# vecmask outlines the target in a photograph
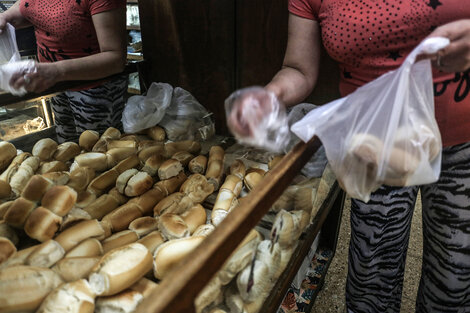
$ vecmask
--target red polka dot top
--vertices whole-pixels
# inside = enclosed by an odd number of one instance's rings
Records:
[[[411,0],[407,1],[387,0],[289,0],[288,8],[291,13],[304,18],[315,20],[320,24],[322,41],[329,55],[338,62],[341,74],[340,81],[340,90],[343,97],[362,85],[389,71],[397,68],[411,51],[415,47],[438,26],[457,20],[470,18],[470,6],[467,1],[457,0]],[[470,141],[470,70],[463,73],[446,73],[433,69],[436,116],[440,129],[444,146],[450,146]]]

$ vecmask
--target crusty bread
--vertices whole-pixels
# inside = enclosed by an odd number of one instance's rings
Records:
[[[97,195],[100,195],[106,192],[110,189],[115,186],[119,173],[118,171],[112,168],[112,169],[102,173],[93,179],[88,186],[87,189]]]
[[[60,285],[62,281],[58,274],[49,269],[29,266],[14,266],[0,270],[0,312],[34,312],[39,306],[45,297],[54,289]]]
[[[183,140],[185,141],[167,142],[165,145],[165,156],[170,157],[177,152],[182,151],[186,151],[194,155],[199,154],[201,150],[201,146],[199,142],[190,140]]]
[[[92,219],[101,219],[107,214],[111,212],[119,206],[119,204],[116,199],[112,196],[108,194],[104,194],[98,198],[89,205],[84,208],[84,211],[88,213]]]
[[[223,160],[212,160],[211,162],[210,157],[208,163],[208,164],[205,176],[206,176],[208,182],[214,185],[214,190],[218,190],[220,186],[223,176],[223,171],[224,167],[223,164]]]
[[[92,269],[99,261],[102,257],[74,257],[72,258],[65,258],[58,261],[51,269],[58,274],[66,282],[71,282],[80,279],[88,277],[88,276]]]
[[[118,232],[127,229],[130,223],[137,218],[142,216],[142,213],[138,205],[134,203],[127,203],[117,208],[103,217],[102,221],[107,223],[111,226],[112,232]]]
[[[181,217],[188,227],[190,234],[194,234],[192,233],[201,225],[205,224],[207,217],[205,209],[199,204],[196,204],[188,210],[187,211],[182,213]]]
[[[176,176],[168,179],[162,180],[156,183],[155,186],[159,186],[160,187],[167,192],[167,196],[168,195],[174,192],[180,188],[180,187],[184,182],[187,178],[186,174],[182,171]]]
[[[95,267],[89,277],[89,281],[93,291],[98,295],[104,296],[116,294],[131,286],[143,277],[152,267],[152,257],[146,247],[138,243],[132,243],[122,247],[114,249],[105,254],[100,261]]]
[[[163,189],[156,185],[155,187],[147,191],[143,194],[137,197],[130,199],[128,203],[134,203],[138,206],[140,210],[143,215],[152,215],[154,206],[166,197],[167,193]]]
[[[66,184],[78,192],[85,190],[89,183],[95,178],[96,174],[94,169],[90,167],[77,167],[77,168],[71,171],[70,173],[70,177],[69,182]]]
[[[141,238],[153,231],[157,230],[158,228],[158,222],[156,218],[148,216],[144,216],[139,218],[138,218],[133,221],[129,224],[129,230],[133,231],[137,234],[139,238]]]
[[[60,171],[62,172],[57,172],[47,173],[40,176],[42,176],[47,179],[51,180],[55,185],[65,185],[69,182],[70,178],[70,173],[65,171]]]
[[[230,165],[229,172],[230,174],[236,176],[242,180],[244,179],[246,173],[246,169],[245,165],[242,160],[238,159],[237,159]]]
[[[131,178],[132,177],[139,172],[137,169],[131,168],[133,169],[130,169],[126,170],[119,175],[116,181],[116,187],[117,189],[121,194],[125,194],[125,189],[128,183],[128,182]]]
[[[62,221],[62,218],[49,210],[43,207],[37,207],[31,213],[26,221],[24,226],[24,230],[29,237],[37,240],[43,242],[52,239],[58,230],[60,225]]]
[[[67,229],[58,235],[55,239],[63,248],[67,252],[69,251],[78,244],[82,241],[88,238],[96,238],[104,235],[104,230],[100,224],[96,219],[81,222]]]
[[[11,187],[9,183],[5,181],[0,179],[0,199],[10,198],[12,192]]]
[[[10,225],[17,228],[23,228],[24,225],[27,219],[35,207],[37,206],[36,203],[25,199],[21,197],[19,197],[10,205],[4,216],[5,222]]]
[[[167,159],[162,155],[154,155],[147,158],[144,165],[141,170],[147,173],[151,176],[156,176],[161,165]]]
[[[15,146],[11,143],[6,141],[1,141],[0,144],[0,172],[6,169],[10,164],[17,154],[17,150]]]
[[[127,182],[126,186],[124,190],[124,194],[129,197],[133,197],[141,195],[150,189],[154,183],[152,178],[148,173],[144,172],[138,172],[132,176]]]
[[[1,264],[8,260],[12,255],[16,253],[17,250],[15,246],[11,240],[5,237],[0,237],[0,264]]]
[[[141,149],[138,153],[138,157],[142,163],[146,163],[144,162],[150,157],[154,155],[164,155],[165,148],[163,144],[155,142],[156,143],[152,145]]]
[[[81,150],[79,145],[77,143],[73,142],[65,142],[63,143],[58,145],[58,146],[53,156],[53,159],[63,162],[67,162],[71,160],[76,156],[80,154]]]
[[[104,171],[109,168],[108,167],[107,162],[107,158],[105,153],[97,152],[88,152],[79,155],[75,157],[75,162],[77,162],[78,166],[81,167],[89,167],[95,170],[100,172]]]
[[[184,167],[186,167],[189,163],[194,157],[195,156],[186,151],[179,151],[172,155],[171,158],[179,161],[183,166]]]
[[[246,175],[244,179],[245,187],[246,185],[247,189],[251,191],[252,190],[262,181],[263,177],[261,174],[255,171],[247,174]]]
[[[69,212],[68,214],[63,217],[59,230],[61,232],[70,227],[80,222],[87,220],[91,220],[93,218],[87,212],[82,209],[77,207],[73,207]]]
[[[184,212],[194,205],[194,202],[186,195],[180,192],[175,192],[162,200],[153,208],[154,216],[159,216],[164,214],[171,213],[180,214]]]
[[[38,174],[43,174],[55,172],[66,171],[69,169],[67,165],[64,162],[55,160],[54,161],[44,162],[42,163],[37,171]]]
[[[72,208],[75,204],[77,199],[77,192],[69,186],[52,186],[44,195],[41,201],[41,205],[56,214],[62,217],[66,215]]]
[[[178,160],[172,159],[168,159],[162,163],[158,170],[158,175],[161,181],[162,180],[163,180],[171,178],[176,176],[181,172],[183,171],[183,165]]]
[[[58,143],[52,139],[50,138],[44,138],[39,140],[34,144],[34,145],[32,149],[32,155],[35,156],[39,157],[40,159],[44,161],[52,159],[52,158],[58,147]]]
[[[106,153],[107,160],[107,164],[108,168],[115,166],[120,162],[125,159],[137,153],[137,149],[135,148],[127,147],[129,148],[117,148],[109,149]]]
[[[162,244],[165,240],[161,234],[160,231],[153,231],[140,239],[136,242],[143,244],[149,251],[152,254],[152,256],[158,246]]]
[[[159,217],[158,222],[158,228],[164,237],[169,240],[182,238],[190,236],[190,232],[188,226],[183,219],[183,218],[176,214],[171,213],[167,213]]]
[[[66,283],[58,287],[48,294],[40,306],[36,313],[53,313],[57,312],[66,313],[94,313],[94,303],[95,295],[91,290],[89,283],[84,278],[76,281]]]
[[[137,241],[139,238],[136,232],[135,232],[131,230],[125,230],[118,232],[103,240],[102,244],[104,253],[106,253],[111,250]]]
[[[264,169],[256,167],[250,167],[250,168],[246,170],[246,175],[250,173],[251,173],[255,172],[259,174],[263,177],[266,173],[266,171]]]
[[[107,145],[107,149],[110,150],[118,148],[131,148],[137,151],[138,145],[137,147],[137,142],[134,140],[124,140],[121,139],[117,140],[113,140],[109,141]]]
[[[94,257],[103,255],[104,251],[104,250],[100,241],[95,238],[88,238],[80,243],[68,252],[67,253],[64,257],[65,258],[84,257]]]
[[[159,126],[155,126],[148,128],[145,132],[147,136],[156,141],[162,142],[165,140],[166,134],[163,128]]]
[[[33,175],[22,191],[21,196],[26,199],[35,202],[40,202],[45,193],[51,188],[53,187],[54,183],[50,180],[46,178],[41,175]]]
[[[159,279],[163,279],[173,268],[177,267],[186,256],[191,252],[203,241],[205,237],[199,236],[194,236],[190,237],[171,240],[160,245],[156,250],[154,254],[154,274],[155,278]]]
[[[49,240],[44,242],[39,245],[29,254],[25,260],[25,264],[33,266],[43,267],[48,268],[54,265],[58,261],[63,258],[65,254],[64,250],[59,243],[53,240]]]
[[[207,157],[203,155],[199,155],[190,160],[190,162],[188,164],[188,169],[191,173],[196,174],[200,174],[204,175],[206,170],[207,162]]]
[[[89,130],[84,130],[86,131],[82,132],[79,138],[79,146],[86,151],[91,151],[93,147],[99,139],[100,137],[99,133],[97,131]]]
[[[180,188],[180,191],[187,195],[195,203],[202,203],[214,190],[213,184],[210,184],[206,178],[206,177],[201,174],[191,174],[188,178],[182,185]]]
[[[113,169],[115,169],[120,174],[129,169],[135,168],[139,168],[140,166],[140,161],[137,155],[132,155],[128,157],[119,162],[118,164],[113,167]]]

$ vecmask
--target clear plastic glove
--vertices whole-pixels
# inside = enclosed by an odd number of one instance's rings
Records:
[[[239,142],[272,151],[280,151],[285,148],[289,141],[290,136],[288,123],[285,108],[273,93],[268,91],[261,87],[251,87],[234,91],[225,101],[225,107],[228,126],[230,130]]]

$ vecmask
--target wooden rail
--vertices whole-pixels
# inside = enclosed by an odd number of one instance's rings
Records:
[[[263,180],[247,197],[243,204],[233,210],[211,234],[170,273],[161,282],[159,286],[153,293],[146,297],[136,311],[142,313],[188,313],[195,312],[194,300],[198,294],[218,271],[233,251],[254,226],[255,227],[261,219],[268,211],[277,198],[288,186],[291,181],[321,145],[320,141],[315,137],[307,143],[298,143],[273,170],[268,172]]]

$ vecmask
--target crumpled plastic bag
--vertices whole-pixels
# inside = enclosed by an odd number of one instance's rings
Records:
[[[440,37],[434,37],[425,40],[413,50],[399,68],[387,73],[359,88],[348,96],[329,103],[311,111],[306,117],[293,125],[290,129],[306,143],[315,135],[319,137],[325,147],[327,158],[340,184],[351,197],[367,202],[371,193],[383,184],[395,186],[406,186],[426,184],[437,181],[440,173],[442,146],[440,134],[434,115],[434,102],[431,65],[429,60],[423,60],[415,63],[417,56],[422,53],[431,54],[435,53],[449,44],[449,39]]]

